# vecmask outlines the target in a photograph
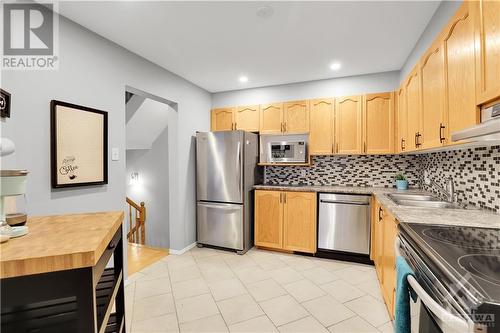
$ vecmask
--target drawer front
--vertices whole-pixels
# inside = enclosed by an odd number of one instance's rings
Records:
[[[237,204],[212,203],[204,202],[199,202],[197,205],[197,239],[198,243],[203,244],[217,246],[239,250],[243,250],[243,205]]]

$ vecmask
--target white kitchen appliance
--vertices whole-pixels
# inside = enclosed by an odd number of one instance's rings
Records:
[[[260,163],[307,163],[308,155],[308,144],[309,134],[278,135],[269,134],[268,135],[264,134],[260,136]]]

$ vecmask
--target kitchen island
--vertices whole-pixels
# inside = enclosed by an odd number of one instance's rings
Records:
[[[29,235],[13,239],[0,245],[1,325],[2,332],[120,332],[125,331],[123,256],[122,230],[123,212],[95,213],[33,217],[28,219]]]

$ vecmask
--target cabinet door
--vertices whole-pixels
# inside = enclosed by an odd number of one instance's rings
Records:
[[[283,196],[284,192],[276,191],[269,191],[255,190],[255,215],[254,219],[255,245],[260,246],[279,249],[283,248]]]
[[[333,153],[334,125],[334,103],[333,99],[317,99],[310,101],[310,125],[309,150],[311,155],[327,155]]]
[[[380,283],[383,284],[383,262],[384,240],[384,227],[383,210],[380,204],[377,201],[376,210],[374,231],[375,235],[375,244],[374,248],[375,252],[374,257],[374,261],[377,275]]]
[[[363,97],[363,133],[365,153],[370,154],[389,154],[394,152],[394,102],[393,93],[379,93],[375,94],[368,94]]]
[[[445,131],[448,138],[451,133],[473,126],[479,121],[479,112],[476,106],[475,91],[476,87],[475,82],[475,61],[474,38],[474,17],[471,7],[475,5],[474,2],[464,2],[459,9],[449,24],[445,32],[444,42],[445,58],[447,77],[447,88],[446,92],[447,102],[448,127]]]
[[[395,254],[395,244],[397,233],[397,225],[395,219],[388,214],[384,214],[384,247],[383,254],[384,252],[383,263],[383,295],[391,318],[393,318],[394,310],[394,294],[396,286]]]
[[[279,133],[283,132],[283,103],[275,103],[273,104],[266,104],[260,106],[260,133]]]
[[[235,113],[235,129],[242,130],[252,132],[258,132],[260,124],[259,121],[259,116],[260,110],[259,105],[253,105],[251,106],[245,106],[236,108]]]
[[[438,39],[437,41],[422,58],[420,74],[421,78],[421,132],[422,136],[420,142],[424,149],[437,147],[442,145],[445,140],[444,134],[445,124],[444,119],[445,97],[445,89],[444,54],[442,44]]]
[[[288,102],[284,103],[284,132],[289,133],[304,133],[309,132],[309,100],[304,100],[302,101],[298,101]]]
[[[234,108],[220,108],[218,109],[213,109],[211,113],[211,131],[217,131],[234,130]]]
[[[398,123],[397,127],[398,131],[396,143],[396,147],[398,152],[404,152],[408,143],[408,121],[406,103],[406,96],[404,87],[401,87],[397,93],[398,97],[397,98],[397,115]]]
[[[285,192],[284,215],[284,237],[283,248],[289,250],[311,253],[316,253],[316,193],[298,192]]]
[[[419,146],[417,143],[417,135],[420,134],[420,87],[418,67],[410,73],[405,85],[406,105],[408,125],[408,142],[407,146],[409,151],[419,148]]]
[[[500,1],[479,0],[481,1],[472,1],[471,4],[476,12],[475,47],[478,52],[476,55],[476,70],[477,92],[477,104],[483,104],[496,99],[500,96]]]
[[[335,152],[339,154],[358,154],[362,153],[362,105],[361,96],[351,96],[345,97],[336,98],[335,109]]]

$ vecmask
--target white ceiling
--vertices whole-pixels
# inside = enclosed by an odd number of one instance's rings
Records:
[[[439,1],[357,2],[230,2],[96,1],[59,2],[59,12],[72,20],[211,92],[215,92],[271,85],[380,72],[400,69],[439,5]],[[263,6],[270,6],[275,12],[270,18],[262,18],[256,15],[257,9]],[[334,73],[328,66],[334,61],[342,62],[342,68]],[[239,83],[238,77],[245,74],[249,79],[247,83]]]

